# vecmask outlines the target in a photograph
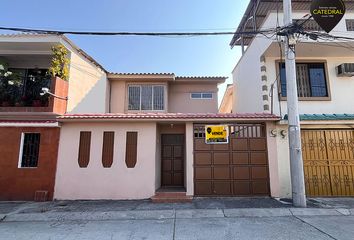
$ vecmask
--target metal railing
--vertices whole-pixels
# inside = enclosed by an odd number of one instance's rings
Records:
[[[0,78],[0,107],[44,107],[48,106],[49,100],[48,95],[41,96],[40,94],[43,88],[45,87],[50,89],[51,85],[51,76],[35,76],[17,77],[19,76],[14,77],[10,75],[6,77],[2,76]]]

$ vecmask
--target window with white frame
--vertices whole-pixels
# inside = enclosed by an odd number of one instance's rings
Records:
[[[38,166],[39,149],[40,143],[40,133],[22,133],[21,140],[20,150],[19,159],[19,167],[24,168],[33,168]]]
[[[150,85],[144,84],[142,85],[129,85],[128,88],[128,110],[141,110],[160,111],[164,110],[164,106],[165,88],[163,85]]]
[[[191,94],[191,98],[194,99],[211,99],[213,98],[213,94],[209,92],[192,92]]]

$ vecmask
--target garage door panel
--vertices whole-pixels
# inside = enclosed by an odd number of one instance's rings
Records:
[[[269,192],[268,181],[266,180],[256,180],[258,181],[253,181],[251,185],[252,185],[252,192],[257,195],[263,195],[268,193]]]
[[[249,180],[250,178],[250,167],[246,166],[247,167],[243,166],[235,166],[237,167],[233,167],[233,179],[236,180]]]
[[[196,181],[195,184],[195,194],[198,195],[211,195],[213,194],[212,187],[212,181]]]
[[[233,164],[248,164],[249,162],[249,153],[247,152],[233,152],[232,154],[232,158]]]
[[[235,195],[244,196],[251,195],[252,192],[250,186],[250,182],[248,181],[237,181],[239,182],[234,182],[233,187],[234,185],[234,193]]]
[[[250,155],[250,161],[252,165],[266,165],[267,163],[267,154],[264,152],[251,152]]]
[[[252,179],[268,179],[268,168],[264,166],[258,166],[256,167],[251,167],[251,173]]]
[[[265,151],[266,149],[266,139],[262,139],[262,138],[260,139],[249,139],[250,143],[249,142],[250,146],[250,150],[255,151]]]
[[[214,152],[213,157],[214,155],[214,165],[229,165],[230,163],[230,159],[229,152]]]
[[[201,180],[203,179],[208,180],[212,178],[212,169],[208,167],[196,167],[195,170],[195,177],[197,180]]]
[[[227,181],[214,181],[214,186],[213,193],[216,195],[231,195],[232,193],[231,186],[231,182]]]
[[[213,146],[213,150],[216,151],[225,151],[229,150],[229,144],[214,144]]]
[[[214,166],[213,171],[213,175],[214,179],[230,179],[230,170],[229,166],[224,167]]]
[[[237,151],[248,151],[248,139],[242,139],[238,138],[240,139],[232,139],[232,150]]]
[[[195,164],[198,165],[208,165],[212,164],[212,153],[210,152],[197,152],[194,154],[195,158]]]
[[[195,150],[211,150],[211,146],[210,144],[206,144],[205,141],[205,139],[203,138],[195,138],[194,146]]]

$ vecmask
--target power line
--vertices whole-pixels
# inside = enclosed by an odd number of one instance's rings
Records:
[[[5,27],[0,27],[0,30],[7,30],[28,33],[47,34],[64,35],[62,34],[83,35],[111,36],[119,35],[122,36],[202,36],[225,35],[231,35],[238,34],[247,35],[268,34],[275,33],[274,29],[268,29],[256,31],[245,31],[241,32],[225,31],[201,32],[130,32],[126,31],[114,32],[104,32],[96,31],[98,32],[86,31],[69,31],[57,30],[41,29],[27,28]]]

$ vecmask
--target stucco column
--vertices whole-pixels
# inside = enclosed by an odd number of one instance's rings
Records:
[[[186,194],[190,196],[194,195],[194,181],[193,160],[193,150],[194,146],[193,137],[193,123],[186,123],[186,132],[185,130],[186,145],[185,149],[186,153],[185,168],[185,180]]]

